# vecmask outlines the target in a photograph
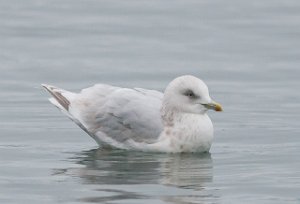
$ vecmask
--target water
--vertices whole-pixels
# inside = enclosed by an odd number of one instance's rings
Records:
[[[213,1],[179,0],[128,1],[38,0],[17,1],[19,0],[0,1],[0,72],[0,203],[137,203],[264,203],[299,203],[300,177],[300,143],[299,134],[300,106],[299,83],[300,25],[300,2],[295,0]],[[215,138],[210,154],[159,154],[121,151],[106,151],[99,149],[93,140],[46,101],[47,95],[40,87],[39,83],[48,83],[75,91],[98,82],[130,87],[142,87],[163,90],[171,79],[182,74],[192,74],[204,79],[210,88],[212,97],[224,106],[225,111],[221,113],[210,112],[215,128]]]

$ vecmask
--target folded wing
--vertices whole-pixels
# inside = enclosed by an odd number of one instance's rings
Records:
[[[114,146],[120,148],[129,148],[127,146],[129,142],[141,143],[152,143],[157,139],[162,129],[162,123],[160,113],[161,102],[163,95],[161,92],[137,88],[131,89],[116,87],[103,84],[99,84],[83,90],[78,94],[73,93],[47,85],[42,85],[52,94],[53,98],[49,100],[60,109],[91,136],[101,145],[105,145]]]

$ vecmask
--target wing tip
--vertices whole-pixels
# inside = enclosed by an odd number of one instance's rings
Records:
[[[58,108],[64,107],[63,108],[68,111],[69,110],[70,102],[67,98],[62,95],[63,90],[61,90],[58,88],[54,86],[46,84],[41,84],[41,86],[45,88],[53,97],[60,105],[61,107]],[[52,103],[55,105],[53,102],[54,101],[49,101]]]
[[[57,89],[57,87],[47,84],[41,84],[42,87],[46,90],[51,93],[53,91],[51,90]]]

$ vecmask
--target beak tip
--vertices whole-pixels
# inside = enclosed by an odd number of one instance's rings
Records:
[[[221,112],[222,110],[223,112],[223,109],[221,105],[217,103],[216,103],[215,107],[215,111]]]
[[[221,106],[220,107],[216,107],[215,110],[215,111],[222,112],[223,110]]]

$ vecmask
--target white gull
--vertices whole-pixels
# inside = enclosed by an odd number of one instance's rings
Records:
[[[92,87],[84,89],[79,93],[74,93],[49,85],[43,84],[42,86],[53,96],[49,100],[80,127],[92,137],[100,146],[104,147],[144,151],[169,152],[208,152],[211,146],[213,137],[213,126],[211,121],[206,113],[208,109],[213,109],[217,111],[222,111],[221,105],[215,102],[210,98],[208,89],[205,83],[201,80],[193,76],[185,75],[174,79],[167,87],[164,93],[157,91],[138,88],[131,89],[112,86],[104,84],[98,84]]]

